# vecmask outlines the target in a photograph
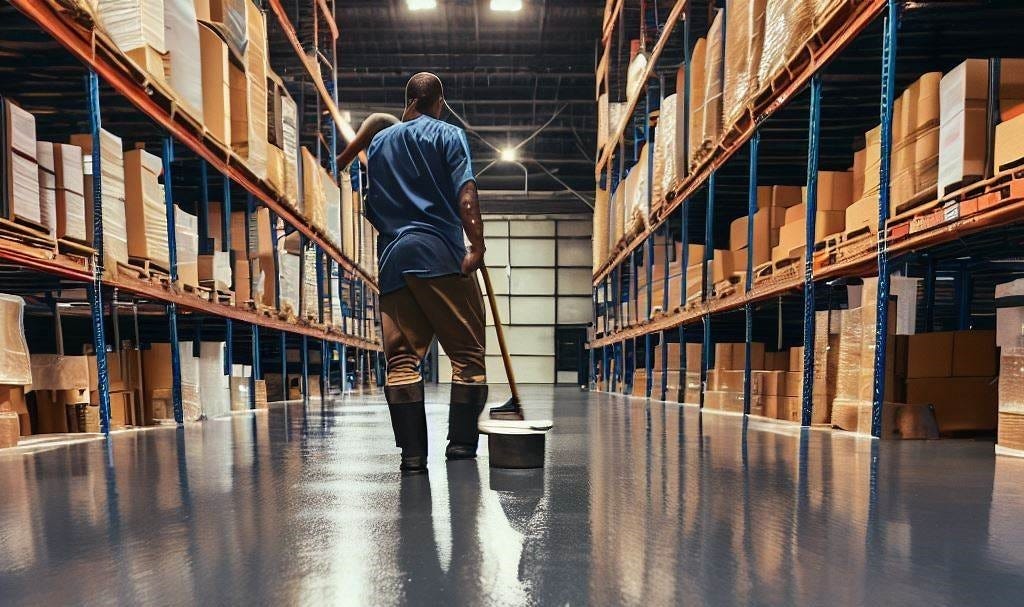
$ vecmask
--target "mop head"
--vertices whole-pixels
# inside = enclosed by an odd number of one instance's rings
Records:
[[[504,420],[521,421],[525,419],[521,405],[515,398],[511,398],[500,406],[494,407],[489,410],[489,415],[491,419],[498,420]]]

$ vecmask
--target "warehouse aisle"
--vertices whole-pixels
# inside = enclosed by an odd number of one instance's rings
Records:
[[[446,464],[440,458],[446,407],[429,409],[433,448],[430,476],[400,480],[386,410],[379,399],[306,410],[295,404],[258,415],[218,419],[179,430],[168,428],[116,435],[107,450],[101,440],[33,454],[0,456],[0,545],[0,602],[7,604],[138,603],[271,604],[672,604],[1012,604],[1024,593],[1023,461],[993,457],[991,442],[879,443],[816,431],[804,433],[775,423],[750,422],[746,432],[741,418],[568,389],[532,388],[525,393],[535,415],[553,414],[557,424],[549,440],[547,470],[528,472],[490,472],[486,460]]]

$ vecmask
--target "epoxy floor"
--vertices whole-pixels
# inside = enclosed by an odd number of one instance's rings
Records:
[[[113,439],[0,457],[0,604],[510,605],[826,605],[1021,605],[1024,588],[1024,461],[994,457],[991,441],[884,443],[754,421],[681,407],[560,388],[526,389],[530,415],[555,418],[544,471],[489,471],[485,444],[478,462],[443,462],[446,406],[428,408],[432,449],[429,477],[400,478],[386,409],[379,399],[285,407],[188,426],[114,435]],[[447,394],[437,391],[428,400],[441,403]]]

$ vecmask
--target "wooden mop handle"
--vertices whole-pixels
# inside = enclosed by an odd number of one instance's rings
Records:
[[[481,267],[480,270],[482,274],[489,303],[494,321],[496,333],[501,353],[506,374],[509,384],[513,400],[517,403],[520,401],[510,357],[505,340],[502,324],[492,284],[486,267]]]

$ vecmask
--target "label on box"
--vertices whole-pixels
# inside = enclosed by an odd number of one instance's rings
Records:
[[[946,204],[943,208],[943,217],[945,222],[951,222],[960,218],[960,206],[958,202],[952,202]]]

